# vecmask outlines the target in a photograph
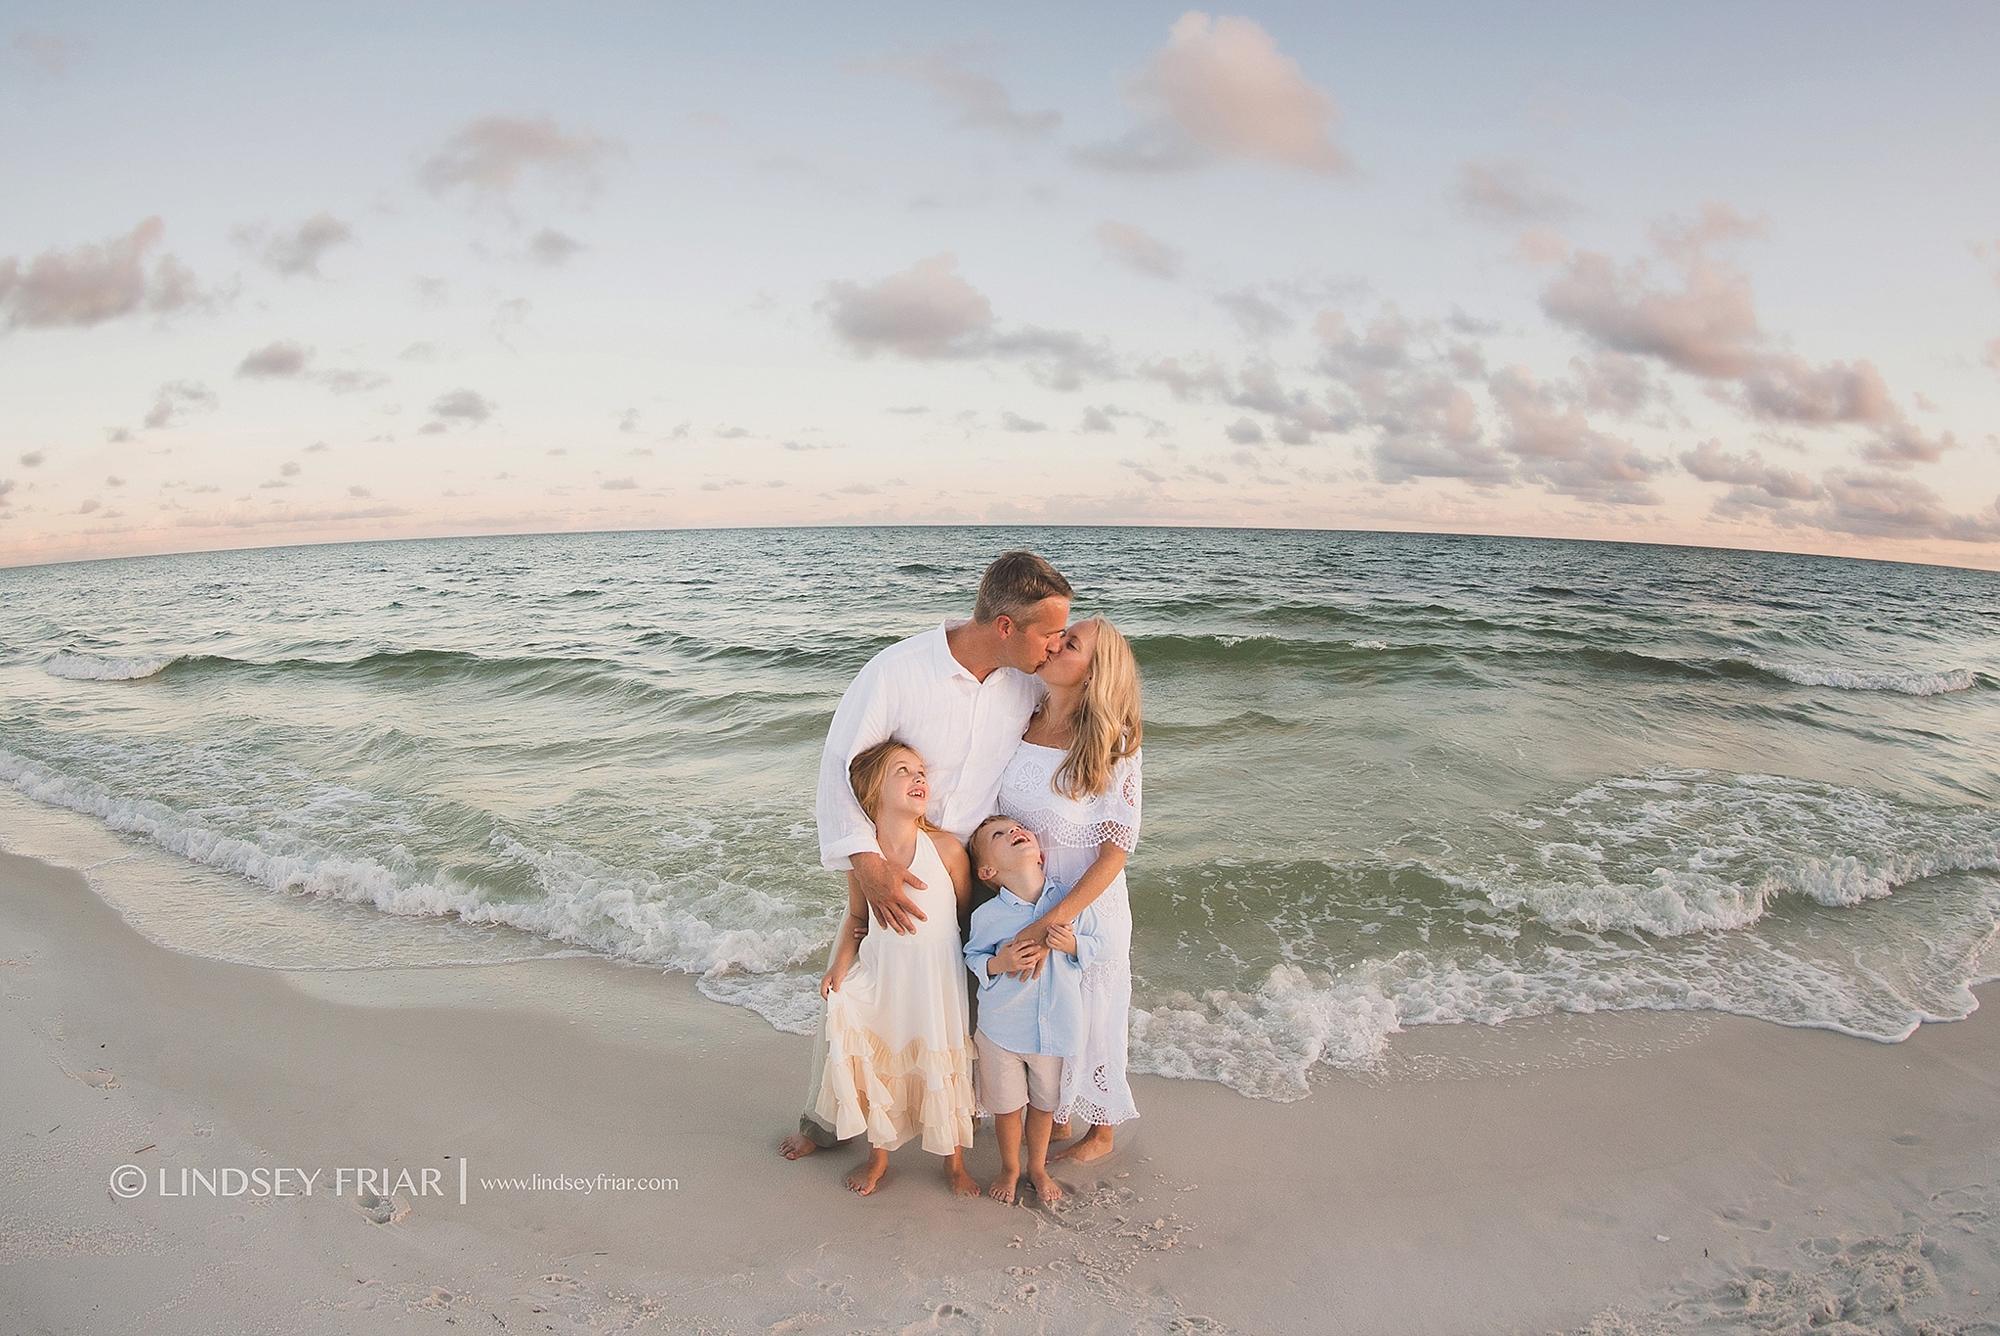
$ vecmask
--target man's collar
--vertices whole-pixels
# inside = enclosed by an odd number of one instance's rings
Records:
[[[962,677],[976,685],[980,685],[980,679],[956,659],[952,652],[949,640],[949,632],[969,623],[970,618],[949,618],[941,622],[936,650],[939,670],[947,677],[955,675]]]

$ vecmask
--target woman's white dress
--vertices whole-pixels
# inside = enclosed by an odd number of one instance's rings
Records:
[[[919,1136],[924,1149],[943,1156],[972,1144],[974,1100],[967,1035],[967,972],[962,957],[953,884],[928,834],[919,837],[911,869],[926,887],[907,891],[926,917],[907,935],[874,925],[861,943],[854,966],[826,1002],[826,1055],[814,1115],[844,1140],[865,1132],[871,1146],[892,1150]]]
[[[1044,849],[1046,874],[1067,888],[1073,887],[1098,857],[1100,844],[1109,841],[1130,852],[1135,849],[1141,814],[1141,752],[1116,762],[1105,793],[1080,801],[1056,791],[1052,781],[1066,754],[1063,750],[1022,741],[1004,772],[999,799],[1001,811],[1031,829]],[[1093,1125],[1113,1125],[1138,1116],[1125,1073],[1131,993],[1131,913],[1125,875],[1122,870],[1093,903],[1106,937],[1105,947],[1083,974],[1083,1000],[1086,1028],[1083,1054],[1064,1062],[1058,1118],[1082,1118]]]

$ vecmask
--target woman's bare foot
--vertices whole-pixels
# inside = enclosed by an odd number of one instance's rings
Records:
[[[795,1160],[815,1153],[819,1147],[811,1138],[802,1133],[794,1133],[781,1140],[780,1152],[787,1160]]]
[[[1029,1169],[1028,1176],[1043,1204],[1051,1204],[1061,1199],[1064,1194],[1059,1184],[1043,1169]]]
[[[955,1196],[977,1198],[981,1193],[980,1187],[963,1165],[962,1151],[947,1158],[944,1167],[945,1176],[950,1189]]]
[[[876,1189],[888,1166],[888,1151],[880,1149],[871,1149],[867,1160],[847,1175],[845,1181],[848,1188],[860,1195],[869,1195]]]
[[[1109,1126],[1093,1125],[1081,1139],[1057,1151],[1052,1152],[1049,1158],[1053,1161],[1067,1159],[1082,1163],[1093,1161],[1110,1154],[1113,1149],[1113,1129]]]
[[[1051,1143],[1069,1139],[1071,1132],[1071,1126],[1068,1120],[1052,1123],[1051,1132]]]
[[[1009,1172],[1003,1169],[991,1182],[987,1190],[988,1194],[996,1200],[1004,1204],[1013,1204],[1016,1198],[1016,1188],[1019,1176],[1017,1172]]]

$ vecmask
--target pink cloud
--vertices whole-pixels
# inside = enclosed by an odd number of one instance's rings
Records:
[[[166,315],[201,300],[193,275],[171,255],[163,255],[148,269],[146,254],[158,246],[165,232],[162,218],[154,216],[141,221],[128,233],[97,244],[82,244],[67,251],[47,250],[23,267],[17,257],[0,258],[0,310],[11,327],[89,326],[144,310]]]
[[[1333,97],[1308,81],[1295,60],[1280,53],[1270,35],[1252,19],[1189,11],[1172,25],[1167,46],[1157,53],[1128,87],[1132,101],[1153,112],[1153,119],[1118,142],[1084,151],[1085,163],[1114,171],[1169,170],[1194,166],[1211,157],[1236,158],[1331,175],[1348,169],[1349,157],[1334,139],[1341,118]]]

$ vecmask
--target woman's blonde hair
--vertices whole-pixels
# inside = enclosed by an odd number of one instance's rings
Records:
[[[863,811],[872,823],[879,823],[880,798],[884,782],[890,769],[891,758],[899,751],[907,751],[922,763],[923,757],[899,738],[891,737],[860,752],[851,759],[848,769],[851,787]],[[918,821],[919,828],[929,833],[941,833],[941,829],[920,814]]]
[[[1052,781],[1055,790],[1079,801],[1102,793],[1108,788],[1115,762],[1139,751],[1143,735],[1140,675],[1128,642],[1109,621],[1100,616],[1092,619],[1098,633],[1082,700],[1073,719],[1074,738]]]

